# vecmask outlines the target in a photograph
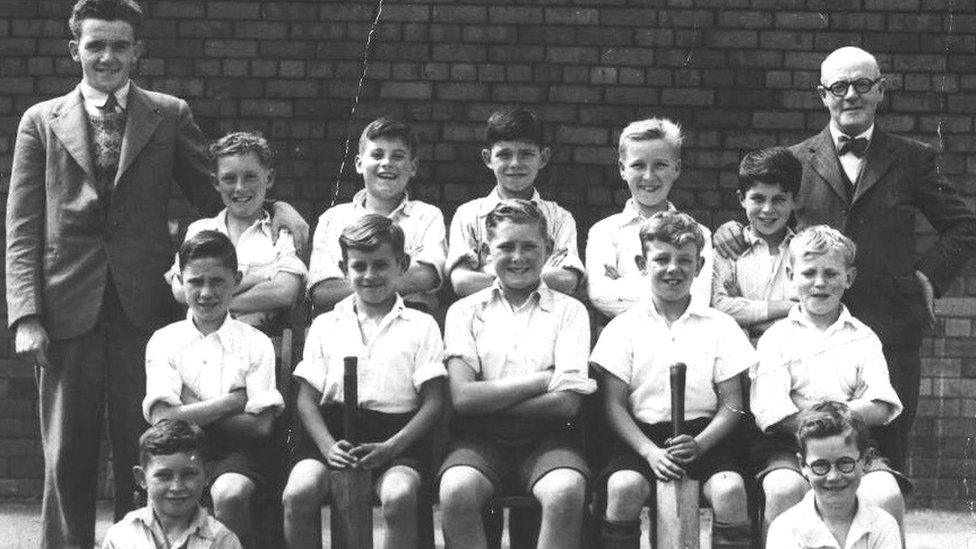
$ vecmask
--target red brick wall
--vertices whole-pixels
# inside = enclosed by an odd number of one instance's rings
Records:
[[[620,207],[627,193],[617,178],[612,143],[622,125],[638,117],[665,115],[681,120],[689,134],[684,175],[673,192],[673,201],[713,226],[738,213],[732,193],[736,161],[745,149],[792,143],[821,129],[827,119],[814,90],[820,60],[830,49],[847,44],[861,45],[878,55],[891,90],[882,110],[883,126],[941,146],[941,169],[971,197],[976,179],[973,126],[976,109],[976,3],[968,0],[467,0],[385,1],[356,115],[347,123],[360,75],[364,43],[378,5],[370,1],[244,1],[144,0],[150,19],[143,32],[149,48],[140,64],[139,83],[186,98],[209,137],[237,128],[262,129],[281,150],[277,193],[314,217],[331,202],[348,129],[353,138],[366,121],[383,113],[412,119],[425,140],[422,169],[413,186],[414,195],[442,206],[448,219],[456,205],[490,189],[489,173],[478,164],[479,138],[485,117],[497,106],[526,102],[546,120],[556,156],[539,187],[575,213],[583,236],[594,221]],[[976,265],[939,301],[939,327],[925,342],[923,393],[910,472],[917,484],[915,504],[960,508],[970,499],[964,481],[974,476],[972,461],[976,406],[976,342],[972,320],[976,315]],[[3,0],[0,9],[0,180],[6,185],[17,119],[31,103],[68,91],[78,79],[78,69],[66,55],[66,18],[71,2],[62,0]],[[30,369],[12,359],[6,343],[0,361],[0,495],[38,495],[40,464]],[[347,199],[359,186],[350,165],[341,176],[340,199]]]

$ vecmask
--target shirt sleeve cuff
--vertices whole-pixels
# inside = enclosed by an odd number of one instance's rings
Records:
[[[428,381],[440,377],[447,377],[447,372],[443,362],[429,362],[419,366],[414,372],[412,378],[415,387],[419,391],[423,384]]]
[[[799,411],[799,409],[791,402],[788,404],[784,402],[779,404],[773,405],[755,413],[756,421],[758,426],[763,433],[768,433],[770,428],[776,424]]]
[[[319,363],[309,360],[302,360],[295,368],[292,374],[294,378],[302,379],[318,391],[323,392],[326,380],[325,371],[325,364]]]
[[[576,372],[562,372],[554,375],[550,381],[547,392],[570,391],[586,395],[595,392],[596,388],[596,381],[580,374]]]
[[[275,409],[275,415],[280,414],[284,408],[284,403],[282,395],[275,389],[269,389],[249,396],[243,412],[256,415],[267,409],[271,408]]]
[[[475,269],[478,269],[478,257],[473,251],[468,250],[463,253],[452,258],[448,258],[445,264],[445,272],[449,272],[455,268],[460,264],[463,263],[468,265]]]

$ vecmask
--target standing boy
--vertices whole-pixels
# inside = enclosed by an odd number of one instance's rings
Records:
[[[268,440],[273,429],[275,416],[283,410],[284,403],[275,383],[275,356],[270,338],[254,328],[229,316],[229,308],[235,287],[241,278],[234,246],[226,235],[215,231],[201,231],[182,244],[179,255],[180,277],[189,311],[186,319],[157,330],[147,344],[145,364],[147,382],[143,410],[146,420],[153,424],[163,419],[181,419],[195,423],[207,431],[209,444],[207,481],[214,506],[214,515],[247,543],[252,526],[250,501],[259,489],[274,489],[268,483],[271,455]]]
[[[494,267],[490,264],[489,239],[485,222],[488,215],[501,200],[518,199],[531,201],[546,217],[548,230],[547,238],[552,241],[554,248],[542,270],[542,279],[550,289],[569,294],[574,293],[585,272],[578,253],[576,222],[570,213],[554,202],[542,199],[535,187],[538,174],[548,163],[551,149],[544,146],[542,126],[534,114],[525,108],[518,107],[493,113],[486,123],[486,148],[482,150],[482,161],[493,174],[497,185],[487,196],[467,202],[458,208],[452,220],[446,269],[449,274],[454,291],[462,298],[492,286],[496,276]]]
[[[740,162],[738,175],[739,185],[737,195],[749,222],[743,233],[749,247],[737,259],[728,259],[719,254],[714,255],[715,272],[712,285],[712,307],[731,315],[754,341],[775,321],[785,316],[794,303],[792,286],[786,272],[788,261],[788,246],[793,233],[789,226],[793,213],[795,197],[799,189],[802,166],[787,148],[776,147],[747,153]]]
[[[744,412],[740,374],[756,364],[755,352],[733,319],[723,313],[694,302],[691,292],[694,277],[703,269],[705,238],[698,223],[690,215],[664,210],[651,216],[641,227],[639,237],[646,263],[649,296],[611,321],[602,332],[590,360],[605,371],[604,407],[609,425],[619,439],[615,454],[601,477],[606,480],[606,514],[601,534],[606,548],[637,548],[640,537],[640,513],[656,482],[666,482],[688,476],[703,482],[703,493],[715,512],[714,548],[749,548],[751,534],[742,464],[738,462],[735,441],[728,437]],[[668,368],[677,361],[687,365],[685,408],[687,433],[671,439],[671,404]]]
[[[495,272],[490,286],[456,302],[448,311],[446,325],[446,360],[455,412],[448,454],[440,470],[440,496],[445,542],[452,547],[485,547],[486,541],[482,521],[484,507],[491,496],[530,492],[541,504],[542,514],[538,548],[578,549],[589,469],[572,439],[568,424],[576,415],[584,395],[594,392],[596,383],[586,375],[590,333],[587,312],[579,301],[549,288],[541,277],[552,250],[546,219],[539,207],[527,200],[502,200],[486,215],[485,226],[489,255],[486,259]]]
[[[630,123],[621,133],[618,146],[620,174],[631,195],[621,213],[612,215],[594,224],[589,231],[586,247],[589,298],[595,307],[609,319],[628,309],[646,295],[647,284],[643,250],[639,236],[640,228],[645,221],[656,212],[677,209],[668,200],[669,193],[681,173],[681,151],[683,136],[679,125],[667,119],[654,118]],[[711,247],[711,234],[705,226],[699,225],[704,237],[703,255],[705,263],[692,285],[691,294],[696,304],[706,308],[711,301],[712,256]]]
[[[431,452],[430,433],[442,413],[445,370],[442,361],[443,344],[437,324],[430,315],[407,307],[396,291],[409,271],[410,257],[404,251],[405,232],[387,216],[369,213],[344,228],[340,237],[341,259],[339,266],[355,293],[339,302],[333,310],[317,317],[310,328],[303,359],[293,374],[301,381],[296,406],[304,430],[283,495],[286,542],[289,548],[321,548],[321,508],[328,495],[329,470],[354,467],[370,469],[387,527],[382,547],[413,549],[418,545],[417,514],[421,491],[429,482]],[[354,446],[346,440],[343,430],[343,361],[346,356],[358,357],[359,432],[364,443]]]
[[[438,208],[422,201],[410,199],[406,187],[418,169],[417,138],[408,125],[402,122],[381,117],[368,125],[361,134],[355,170],[363,177],[364,189],[358,192],[350,203],[337,205],[322,213],[315,232],[308,285],[308,292],[316,309],[329,310],[355,291],[340,267],[342,255],[339,242],[344,229],[364,215],[374,213],[387,216],[399,225],[405,234],[404,251],[411,259],[408,270],[398,281],[397,291],[408,306],[433,314],[437,309],[437,293],[442,283],[446,248],[445,227],[442,213]]]
[[[202,507],[199,502],[205,483],[205,434],[197,425],[181,420],[161,420],[142,435],[139,442],[139,465],[134,467],[133,472],[137,484],[147,491],[148,501],[146,507],[132,511],[109,529],[103,542],[102,549],[147,549],[168,548],[199,549],[240,549],[241,545],[236,536]]]

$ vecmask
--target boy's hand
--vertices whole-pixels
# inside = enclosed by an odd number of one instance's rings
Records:
[[[743,225],[735,221],[728,221],[719,227],[715,232],[713,236],[713,244],[715,248],[721,256],[727,259],[736,259],[748,248],[743,235]]]
[[[329,466],[336,469],[341,469],[355,467],[358,459],[351,453],[355,448],[352,444],[345,440],[341,440],[336,442],[330,447],[328,452],[325,457]]]
[[[662,481],[676,480],[684,477],[684,470],[666,450],[655,446],[648,449],[643,456],[650,466],[656,477]]]
[[[608,265],[604,265],[606,277],[612,280],[616,280],[622,278],[619,272],[614,266]]]
[[[235,413],[241,413],[244,411],[247,401],[246,389],[243,387],[232,389],[230,393],[227,396],[229,402]]]
[[[563,259],[567,256],[568,252],[568,248],[560,248],[552,253],[548,259],[546,265],[554,267],[559,265]]]
[[[931,330],[935,325],[936,320],[934,306],[934,289],[930,281],[926,275],[920,271],[916,270],[914,275],[918,281],[921,288],[921,300],[926,312],[925,327]]]
[[[687,434],[683,434],[669,439],[665,442],[667,454],[681,465],[687,465],[698,459],[701,454],[701,450],[695,438]]]
[[[33,359],[35,365],[44,368],[51,365],[48,357],[49,337],[47,332],[36,315],[17,321],[15,336],[15,352],[20,357]]]
[[[395,457],[396,453],[392,445],[387,441],[380,443],[367,443],[361,444],[352,449],[350,454],[358,460],[357,467],[369,470],[383,466]]]
[[[292,234],[297,255],[302,255],[308,243],[309,235],[309,226],[302,216],[290,205],[281,201],[274,201],[271,205],[271,211],[272,215],[271,224],[271,229],[272,239],[276,241],[282,228],[285,229]]]

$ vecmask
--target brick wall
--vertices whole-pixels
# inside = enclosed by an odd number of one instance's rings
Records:
[[[471,0],[385,1],[373,39],[368,70],[355,116],[349,116],[360,78],[363,47],[377,8],[376,1],[244,1],[144,0],[150,20],[143,31],[149,47],[140,64],[138,83],[187,98],[208,137],[238,128],[261,129],[281,150],[277,192],[313,219],[337,196],[345,201],[359,186],[350,165],[338,176],[347,135],[380,113],[412,119],[424,139],[422,171],[413,184],[414,195],[442,206],[448,219],[458,204],[488,191],[491,179],[478,160],[480,128],[489,113],[500,104],[527,103],[544,118],[554,145],[554,163],[542,176],[541,190],[574,212],[584,236],[591,223],[621,206],[627,193],[617,178],[612,145],[621,125],[640,116],[665,115],[681,120],[690,135],[684,155],[684,175],[673,192],[673,200],[713,227],[738,213],[733,196],[735,165],[743,150],[776,144],[791,144],[821,129],[827,119],[813,90],[820,60],[830,49],[847,44],[861,45],[878,55],[891,90],[882,108],[883,126],[942,147],[941,170],[970,196],[976,193],[976,156],[973,126],[976,109],[976,5],[970,0]],[[939,304],[939,325],[925,341],[921,408],[910,472],[917,482],[914,504],[962,508],[971,500],[965,480],[972,480],[976,402],[976,266],[972,266]],[[63,0],[3,0],[0,9],[0,180],[6,186],[17,119],[30,104],[71,89],[80,71],[66,55],[66,18],[71,2]],[[30,369],[10,357],[10,333],[6,333],[0,364],[0,496],[38,495],[40,464]]]

